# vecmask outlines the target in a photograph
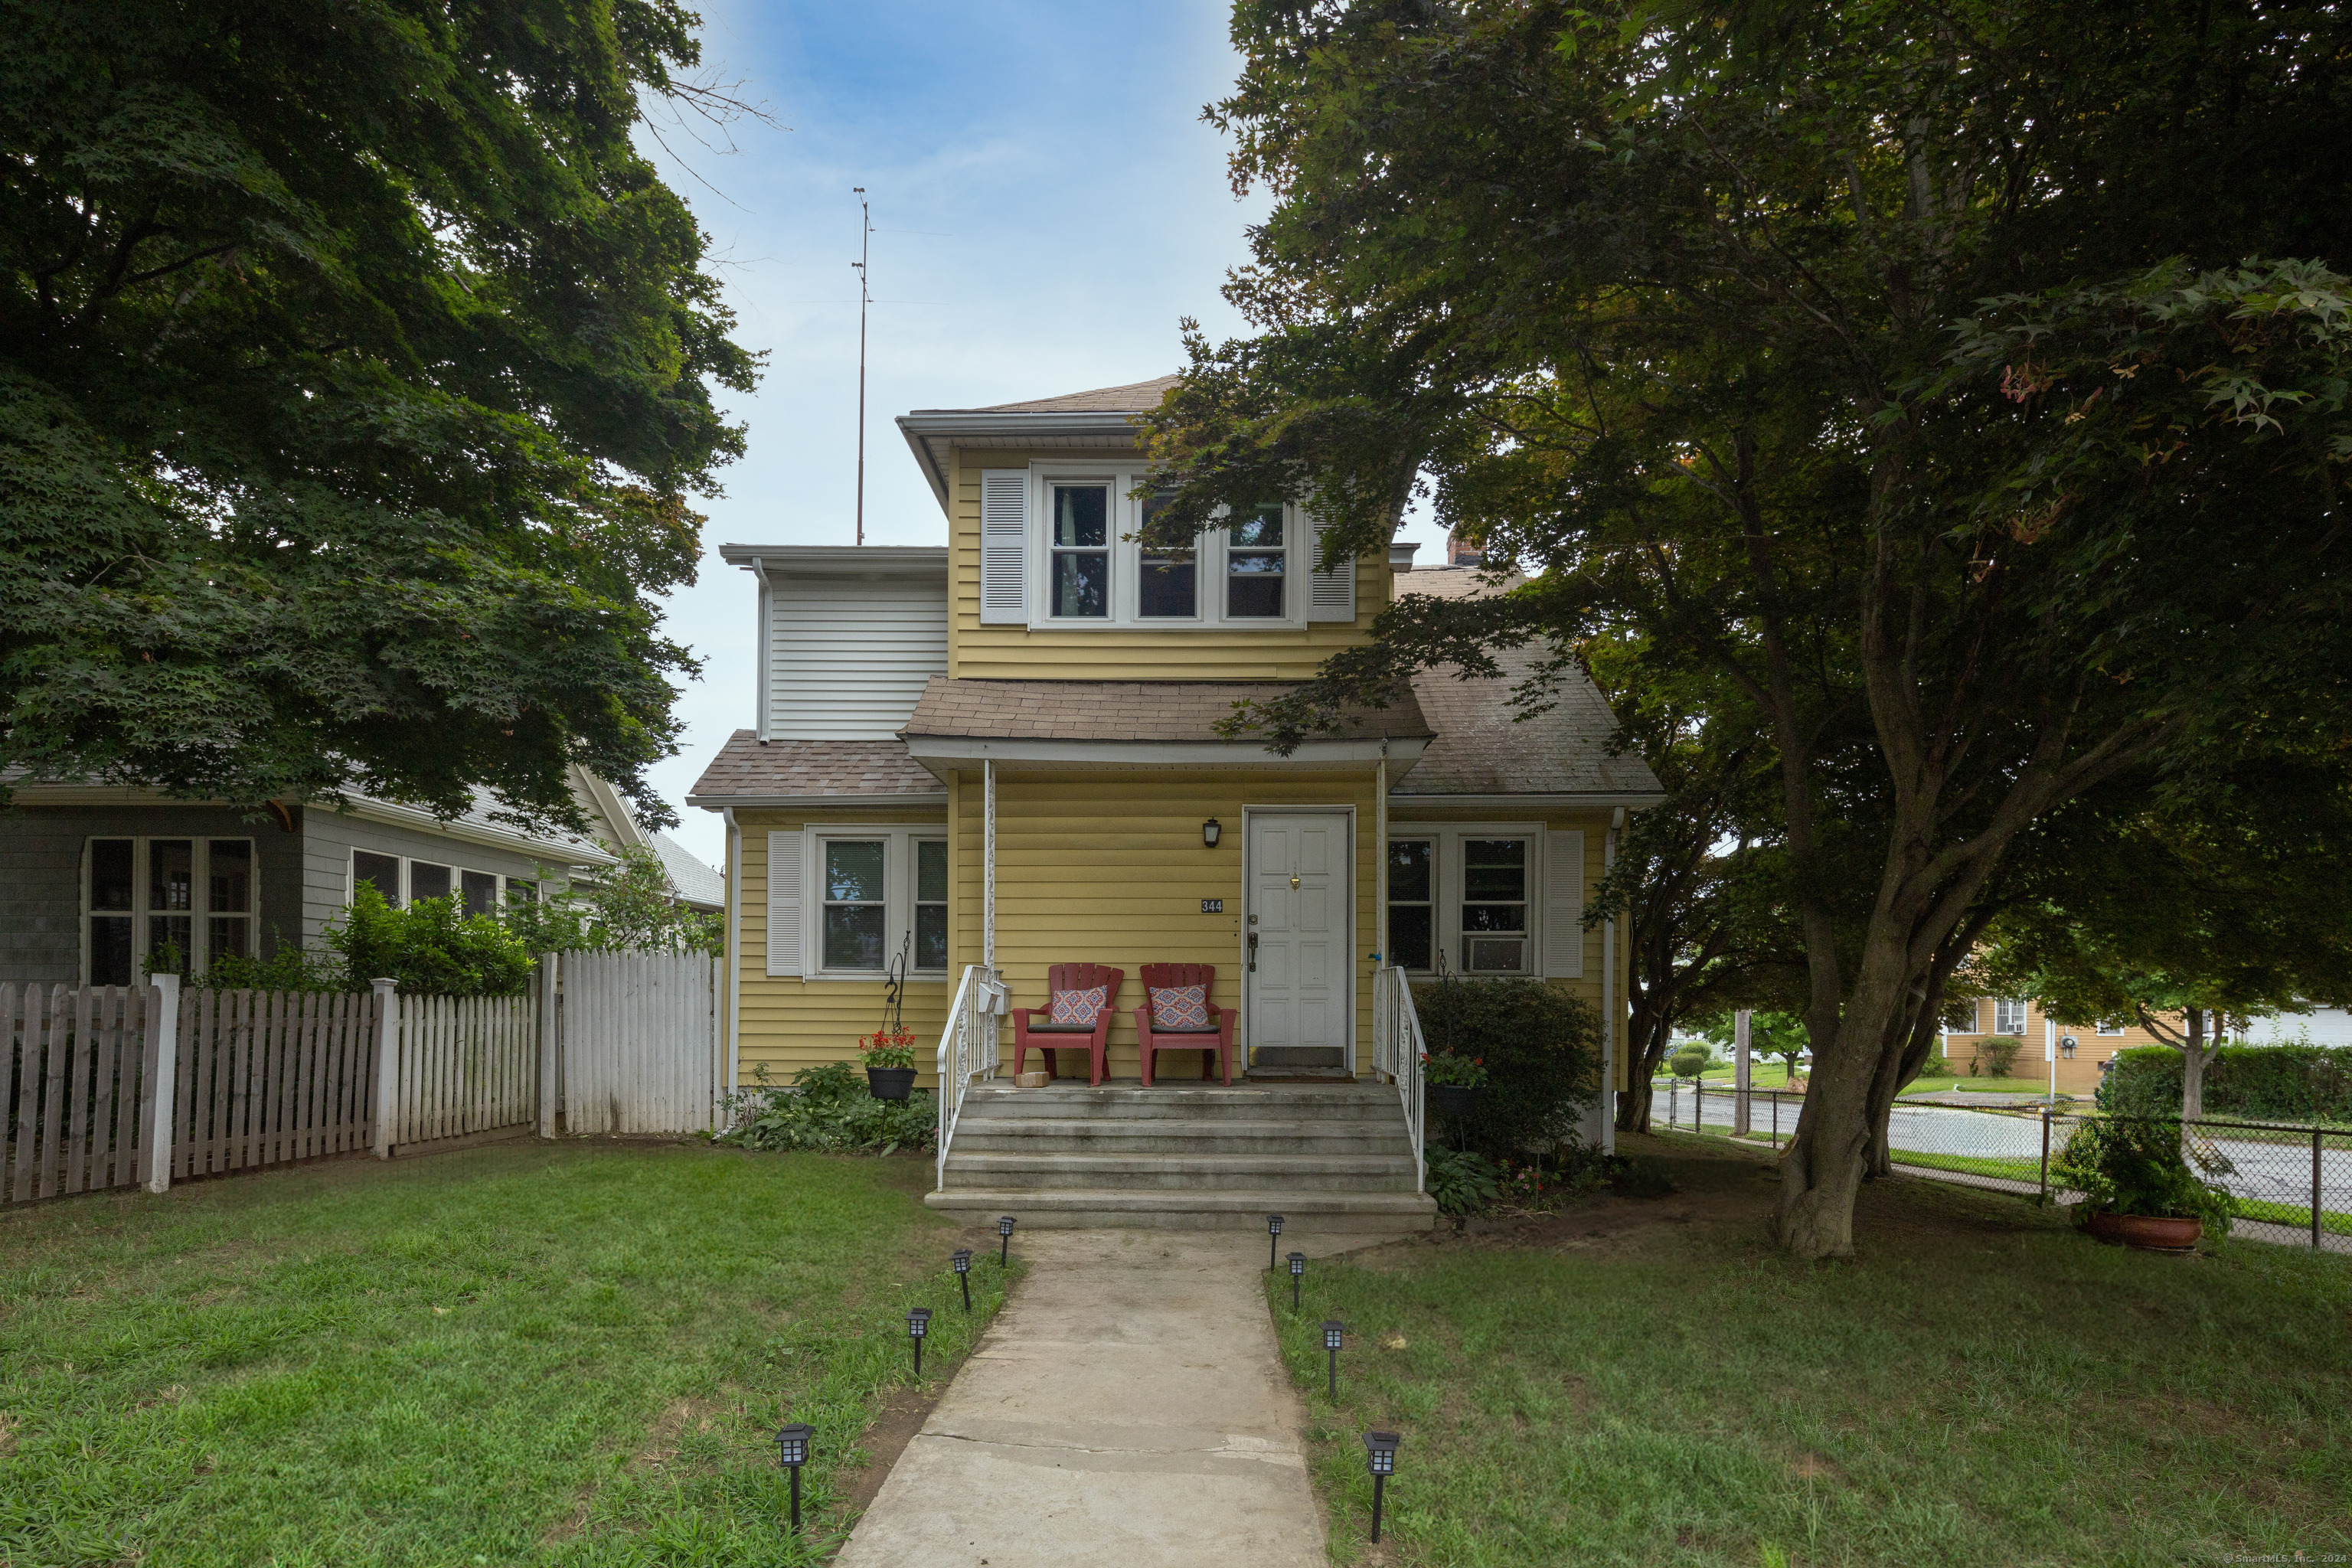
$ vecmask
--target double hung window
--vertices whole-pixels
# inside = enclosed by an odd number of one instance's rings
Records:
[[[935,975],[947,970],[949,954],[949,866],[946,840],[900,826],[810,829],[807,858],[815,878],[808,921],[815,973],[838,977],[878,977],[904,959],[908,973]]]
[[[439,863],[354,848],[351,867],[352,893],[362,884],[371,885],[392,907],[431,897],[457,900],[461,915],[493,915],[500,906],[502,883],[506,901],[526,901],[537,899],[536,882]]]
[[[1998,1035],[2022,1037],[2027,1030],[2027,1002],[2023,1000],[1996,1000],[1994,1004],[1994,1033]]]
[[[1155,550],[1147,546],[1139,551],[1138,616],[1146,619],[1192,619],[1198,616],[1198,549]],[[1145,499],[1140,507],[1140,520],[1147,529],[1170,500],[1164,493]]]
[[[1055,482],[1050,486],[1050,571],[1048,592],[1052,616],[1057,619],[1105,619],[1111,614],[1111,536],[1112,486],[1107,482]]]
[[[1465,974],[1575,976],[1582,973],[1582,833],[1573,830],[1547,830],[1540,825],[1402,826],[1392,831],[1387,848],[1387,962],[1419,973],[1444,968]]]
[[[253,840],[186,837],[109,837],[89,839],[85,855],[84,963],[89,984],[134,984],[142,972],[202,973],[216,959],[254,955],[258,900]]]
[[[823,871],[822,963],[827,970],[882,970],[886,965],[887,840],[835,839],[825,841]]]
[[[2121,1037],[2126,1031],[2125,1026],[2120,1023],[2101,1023],[2096,1027],[2095,1032],[2098,1037]]]
[[[1285,584],[1286,565],[1285,505],[1277,501],[1260,504],[1245,516],[1234,518],[1226,526],[1224,614],[1230,618],[1280,619],[1286,616]]]
[[[1433,968],[1435,840],[1392,838],[1389,846],[1388,889],[1388,962],[1412,971],[1425,972]]]

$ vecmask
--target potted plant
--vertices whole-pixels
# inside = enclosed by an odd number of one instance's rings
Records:
[[[2084,1194],[2081,1222],[2095,1237],[2144,1249],[2186,1251],[2204,1234],[2226,1235],[2236,1205],[2229,1192],[2205,1180],[2184,1152],[2182,1131],[2176,1122],[2108,1119],[2088,1121],[2074,1132],[2052,1165],[2053,1178]]]
[[[878,1029],[873,1035],[860,1037],[859,1049],[865,1063],[870,1093],[876,1100],[904,1100],[909,1098],[915,1077],[914,1053],[915,1037],[902,1027],[890,1030]]]
[[[1448,1050],[1422,1053],[1423,1075],[1431,1100],[1442,1114],[1457,1121],[1470,1113],[1487,1078],[1482,1058],[1467,1058]]]

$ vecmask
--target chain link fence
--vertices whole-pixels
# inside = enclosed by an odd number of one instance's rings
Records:
[[[2186,1152],[2206,1179],[2236,1198],[2239,1233],[2266,1240],[2305,1243],[2315,1248],[2352,1251],[2352,1128],[2206,1118],[2184,1124],[2177,1119],[2149,1119],[2186,1131]],[[2075,1130],[2093,1121],[2119,1120],[2063,1103],[2053,1110],[2036,1100],[2011,1105],[1898,1099],[1890,1116],[1889,1139],[1898,1171],[2073,1204],[2082,1196],[2053,1181],[2050,1168]],[[1679,1079],[1654,1082],[1653,1126],[1710,1136],[1732,1137],[1738,1119],[1738,1090]],[[1751,1089],[1744,1142],[1778,1148],[1794,1133],[1805,1096],[1782,1090]]]

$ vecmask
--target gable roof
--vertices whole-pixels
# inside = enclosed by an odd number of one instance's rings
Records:
[[[649,833],[650,846],[660,858],[673,891],[679,900],[692,907],[713,912],[725,907],[725,878],[721,872],[699,860],[685,847],[660,831]]]
[[[1144,382],[1060,395],[1041,399],[992,405],[971,412],[1007,414],[1028,413],[1146,412],[1158,405],[1167,390],[1176,384],[1181,376],[1173,374]],[[941,409],[918,412],[948,412]]]
[[[1178,378],[1172,374],[1140,382],[984,407],[917,409],[896,420],[944,514],[950,511],[950,453],[954,447],[1101,451],[1131,449],[1139,445],[1136,417],[1152,408]]]

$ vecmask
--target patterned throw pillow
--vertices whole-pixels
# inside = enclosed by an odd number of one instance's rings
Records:
[[[1083,991],[1055,991],[1051,994],[1049,1012],[1054,1024],[1094,1026],[1097,1015],[1107,1003],[1106,987],[1097,986]]]
[[[1204,985],[1195,984],[1150,988],[1150,994],[1154,1027],[1162,1030],[1206,1029],[1210,1026]]]

